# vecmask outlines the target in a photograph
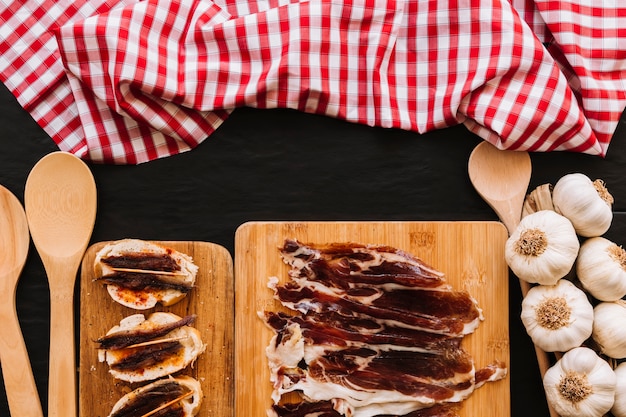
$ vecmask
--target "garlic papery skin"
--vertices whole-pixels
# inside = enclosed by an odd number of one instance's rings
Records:
[[[550,210],[543,210],[525,216],[506,242],[505,251],[505,258],[508,265],[517,277],[530,283],[535,283],[547,285],[553,285],[570,271],[574,265],[580,245],[578,238],[570,221],[566,218]]]
[[[615,301],[620,299],[626,295],[626,251],[615,243],[603,237],[594,237],[583,242],[580,248],[578,258],[576,262],[576,274],[584,289],[589,292],[592,296],[601,301]]]
[[[585,293],[571,282],[565,279],[560,279],[556,285],[539,285],[532,287],[522,301],[521,319],[529,336],[535,345],[548,352],[564,352],[579,346],[592,335],[593,323],[593,307]]]
[[[616,376],[608,363],[597,355],[594,351],[586,347],[577,347],[567,352],[550,368],[546,372],[543,379],[543,383],[548,403],[561,417],[601,417],[613,407],[616,387]]]
[[[613,407],[611,411],[614,417],[626,417],[626,362],[621,362],[614,370],[616,377],[616,386],[615,399]]]
[[[622,300],[612,302],[601,302],[594,307],[594,320],[592,334],[593,340],[597,343],[600,348],[601,353],[615,359],[621,359],[626,358],[626,301]]]
[[[612,206],[614,200],[601,180],[592,181],[589,177],[581,173],[572,173],[564,176],[558,180],[553,189],[552,198],[555,211],[567,217],[572,223],[576,231],[580,236],[587,237],[602,236],[609,228],[613,219]]]

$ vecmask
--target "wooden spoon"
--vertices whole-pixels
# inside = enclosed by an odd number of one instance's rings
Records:
[[[469,159],[468,169],[470,180],[478,193],[492,208],[506,227],[510,236],[520,222],[523,205],[530,181],[531,175],[531,163],[529,154],[525,152],[502,150],[483,140],[472,152]]]
[[[30,239],[26,216],[19,200],[8,190],[0,185],[0,324],[0,358],[4,383],[11,415],[16,416],[44,417],[30,362],[17,315],[15,298],[17,285],[28,254]]]
[[[496,213],[511,235],[520,222],[524,200],[528,189],[531,177],[531,161],[528,152],[501,150],[488,142],[484,141],[475,147],[470,156],[468,164],[468,171],[471,182],[478,193]],[[535,346],[541,378],[550,367],[550,361],[546,352]],[[528,282],[520,279],[522,295],[526,295],[531,286]],[[550,416],[558,417],[555,411],[550,408]]]
[[[41,258],[48,277],[50,292],[50,333],[48,411],[48,417],[76,417],[77,411],[74,316],[74,287],[79,266],[90,239],[95,221],[97,200],[94,178],[86,164],[71,154],[63,152],[54,152],[44,157],[34,166],[27,179],[25,190],[25,209],[33,241]]]

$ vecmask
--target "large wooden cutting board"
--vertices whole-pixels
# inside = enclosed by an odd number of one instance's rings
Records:
[[[264,417],[271,404],[271,388],[265,350],[273,332],[258,318],[257,311],[282,309],[267,286],[268,277],[275,276],[282,282],[287,280],[288,266],[282,262],[278,250],[285,238],[294,238],[305,243],[354,242],[368,244],[385,244],[410,252],[445,273],[449,282],[457,289],[466,289],[476,298],[484,313],[485,319],[476,332],[464,339],[463,345],[473,356],[478,369],[498,360],[509,366],[508,271],[504,258],[504,249],[507,233],[503,225],[496,222],[253,222],[242,225],[236,232],[235,247],[235,334],[236,342],[235,365],[235,417]],[[487,384],[479,389],[463,404],[461,417],[510,417],[509,377],[503,380]]]
[[[88,249],[82,263],[80,289],[80,344],[79,367],[79,417],[106,417],[117,400],[126,393],[141,384],[131,384],[115,380],[108,372],[108,365],[98,362],[95,340],[103,335],[123,318],[131,314],[140,313],[147,315],[155,311],[169,311],[182,317],[189,314],[197,314],[194,325],[200,332],[207,347],[192,367],[188,367],[183,373],[193,376],[200,381],[203,391],[203,404],[198,415],[220,417],[233,415],[233,355],[234,349],[233,306],[234,300],[233,291],[234,283],[232,258],[227,250],[221,246],[206,242],[168,242],[159,243],[190,255],[199,268],[195,286],[183,300],[169,307],[158,307],[142,311],[133,310],[112,301],[102,283],[94,282],[93,261],[96,253],[106,242],[96,243]]]

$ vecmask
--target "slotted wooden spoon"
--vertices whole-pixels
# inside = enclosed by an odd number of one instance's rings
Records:
[[[20,327],[16,309],[16,291],[20,276],[28,255],[30,239],[27,221],[23,208],[19,200],[8,190],[0,185],[0,324],[0,361],[10,412],[12,416],[44,417],[30,362],[28,353]]]
[[[96,190],[94,178],[86,164],[71,154],[63,152],[54,152],[43,157],[32,169],[27,179],[25,190],[25,204],[26,214],[33,241],[45,268],[50,288],[50,338],[48,404],[48,417],[76,417],[77,411],[74,316],[74,287],[79,266],[90,239],[96,217]]]
[[[525,152],[505,150],[500,150],[490,143],[484,141],[475,147],[470,156],[468,164],[468,171],[471,182],[478,193],[490,206],[507,228],[510,236],[517,227],[521,219],[523,205],[530,181],[532,168],[529,154]],[[542,378],[550,366],[550,361],[546,352],[535,346],[540,373]],[[520,280],[522,295],[526,295],[531,286],[527,281]],[[558,417],[555,411],[550,408],[550,417]]]

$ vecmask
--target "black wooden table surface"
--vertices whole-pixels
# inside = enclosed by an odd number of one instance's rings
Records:
[[[91,243],[128,237],[161,240],[195,240],[212,242],[225,246],[233,255],[235,230],[243,222],[255,220],[498,220],[474,190],[467,175],[467,163],[471,150],[481,141],[460,126],[421,135],[409,132],[366,127],[323,117],[286,110],[238,109],[209,139],[191,152],[136,166],[90,165],[98,188],[98,213]],[[556,180],[568,172],[582,172],[593,178],[603,178],[615,199],[613,224],[606,236],[620,244],[626,243],[626,128],[620,123],[606,158],[567,153],[532,154],[533,171],[531,187]],[[23,202],[24,186],[29,170],[43,155],[59,149],[2,86],[0,90],[0,182]],[[17,309],[45,414],[47,402],[47,390],[49,306],[47,280],[33,245],[22,275],[17,294]],[[548,416],[534,351],[519,319],[521,296],[517,279],[511,276],[510,309],[511,373],[512,417]],[[0,389],[0,416],[10,416],[3,385]]]

